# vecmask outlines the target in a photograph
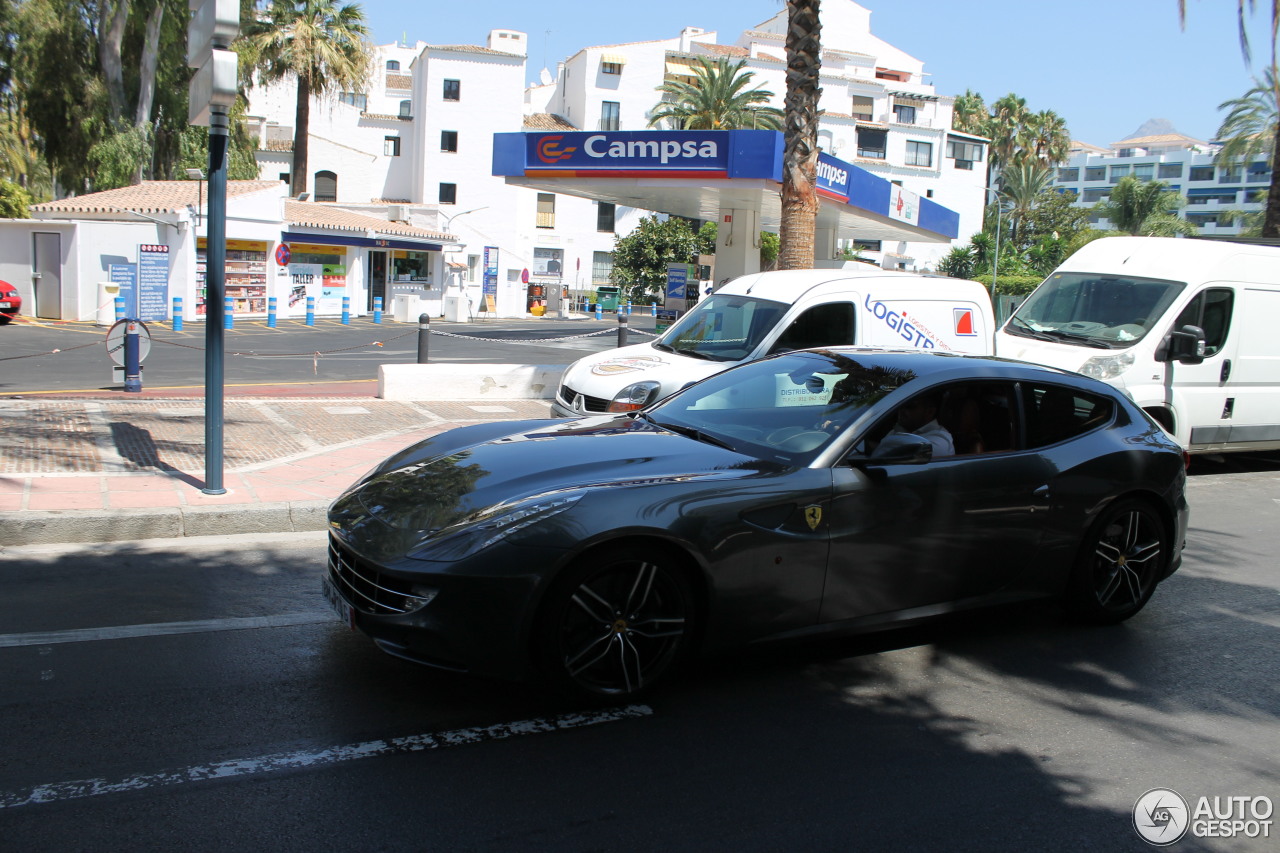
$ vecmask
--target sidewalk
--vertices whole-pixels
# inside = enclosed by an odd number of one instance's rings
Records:
[[[121,396],[89,399],[0,399],[0,553],[5,546],[120,541],[155,538],[322,530],[328,503],[381,459],[416,441],[457,426],[484,421],[550,417],[549,400],[422,403],[384,400],[368,396],[296,397],[227,397],[224,402],[224,496],[205,495],[205,405],[202,397],[127,399]]]

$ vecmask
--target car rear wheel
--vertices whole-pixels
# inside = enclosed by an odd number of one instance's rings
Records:
[[[1118,623],[1139,612],[1152,594],[1168,557],[1169,538],[1163,519],[1148,505],[1138,500],[1122,500],[1109,507],[1092,527],[1083,544],[1068,592],[1068,604],[1073,614],[1084,620],[1102,624]]]
[[[615,698],[636,696],[648,690],[673,671],[690,646],[696,619],[694,600],[688,580],[671,555],[657,548],[651,551],[613,548],[588,555],[568,569],[548,594],[542,610],[536,637],[543,670],[557,685],[573,693]]]

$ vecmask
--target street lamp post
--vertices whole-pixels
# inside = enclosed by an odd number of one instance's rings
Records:
[[[484,206],[457,213],[451,216],[446,216],[442,215],[445,221],[445,232],[448,233],[451,226],[452,221],[465,215],[483,210],[488,209],[488,206]]]
[[[997,191],[991,187],[986,187],[987,192],[994,197],[997,217],[997,224],[994,249],[993,270],[991,291],[993,299],[996,295],[996,291],[1000,243],[1001,221],[1002,208],[999,195]]]

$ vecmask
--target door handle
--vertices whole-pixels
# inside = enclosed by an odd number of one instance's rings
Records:
[[[1032,494],[1032,502],[1029,510],[1033,513],[1038,510],[1042,511],[1047,510],[1049,504],[1050,490],[1048,485],[1042,485],[1034,490]]]
[[[1220,374],[1220,382],[1225,383],[1229,378],[1231,371],[1231,359],[1225,359],[1222,366]]]

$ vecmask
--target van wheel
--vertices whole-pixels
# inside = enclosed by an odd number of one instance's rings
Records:
[[[1099,624],[1114,624],[1126,620],[1141,610],[1152,594],[1165,564],[1169,548],[1169,536],[1163,521],[1150,506],[1140,500],[1128,499],[1119,501],[1107,508],[1094,524],[1085,538],[1069,584],[1066,602],[1071,613],[1082,620]]]

